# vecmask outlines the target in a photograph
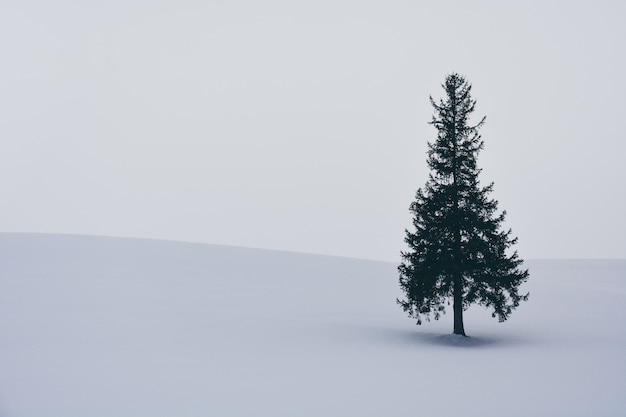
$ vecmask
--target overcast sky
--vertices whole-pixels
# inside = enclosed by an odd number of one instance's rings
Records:
[[[411,217],[408,208],[416,190],[427,180],[426,143],[436,138],[428,96],[441,97],[444,75],[454,71],[466,75],[478,103],[475,119],[488,116],[482,132],[486,147],[479,158],[483,183],[495,181],[494,196],[508,213],[507,225],[518,237],[521,258],[626,258],[626,74],[626,2],[620,1],[481,1],[205,1],[108,0],[103,2],[3,0],[0,11],[0,231],[70,233],[157,238],[278,249],[397,261]]]

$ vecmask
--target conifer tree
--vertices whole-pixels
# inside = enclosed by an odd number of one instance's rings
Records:
[[[409,249],[401,253],[403,261],[399,267],[400,283],[407,299],[397,301],[406,313],[420,324],[423,320],[438,319],[452,299],[454,318],[453,333],[465,336],[462,312],[473,303],[492,309],[492,316],[504,322],[520,302],[528,299],[528,294],[520,295],[517,288],[528,279],[528,271],[519,268],[523,261],[510,249],[518,240],[511,236],[511,230],[501,231],[506,212],[498,213],[497,201],[488,197],[494,185],[481,186],[478,179],[477,156],[483,148],[483,142],[478,132],[486,118],[474,125],[470,125],[469,118],[477,103],[471,97],[471,86],[461,75],[454,73],[447,76],[443,85],[446,97],[437,103],[430,97],[434,112],[431,123],[437,130],[437,140],[428,143],[428,165],[431,171],[424,187],[417,190],[415,200],[410,207],[413,218],[414,231],[406,230],[405,240]]]

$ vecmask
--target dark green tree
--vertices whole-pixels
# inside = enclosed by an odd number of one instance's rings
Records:
[[[520,295],[517,288],[528,279],[528,271],[519,268],[522,262],[516,251],[511,253],[511,246],[517,242],[509,230],[503,231],[502,226],[506,212],[498,213],[496,200],[489,198],[494,185],[481,186],[478,179],[477,156],[483,148],[483,142],[478,132],[486,118],[473,126],[468,122],[477,102],[470,97],[471,85],[460,75],[454,73],[447,76],[443,85],[446,97],[437,103],[430,97],[434,112],[431,124],[438,130],[437,140],[428,143],[428,165],[431,171],[424,187],[417,190],[415,200],[410,207],[413,218],[414,232],[406,230],[405,241],[410,249],[401,253],[403,261],[399,267],[400,283],[407,299],[397,301],[406,313],[421,325],[423,319],[439,319],[452,299],[454,318],[453,333],[465,336],[462,312],[474,303],[493,309],[492,316],[504,322],[520,302],[528,299],[528,294]]]

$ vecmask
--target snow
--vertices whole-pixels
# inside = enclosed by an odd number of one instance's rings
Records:
[[[622,416],[626,414],[626,308],[626,260],[528,260],[530,301],[521,305],[506,323],[499,323],[482,307],[467,310],[465,326],[469,339],[451,335],[452,315],[417,327],[393,301],[400,295],[395,264],[308,254],[161,241],[61,235],[0,234],[0,416],[4,417],[315,416],[531,416]]]

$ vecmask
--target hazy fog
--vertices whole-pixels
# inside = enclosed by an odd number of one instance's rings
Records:
[[[395,261],[403,247],[403,229],[411,224],[408,208],[416,189],[426,182],[426,141],[435,139],[428,96],[440,97],[443,77],[452,70],[464,74],[473,85],[479,116],[488,115],[483,137],[487,146],[479,159],[484,181],[495,181],[495,196],[509,215],[507,224],[521,240],[518,246],[522,258],[626,258],[626,178],[624,120],[626,107],[624,2],[518,2],[310,1],[159,1],[135,0],[96,2],[3,1],[0,7],[0,231],[77,233],[157,238],[303,251]]]

